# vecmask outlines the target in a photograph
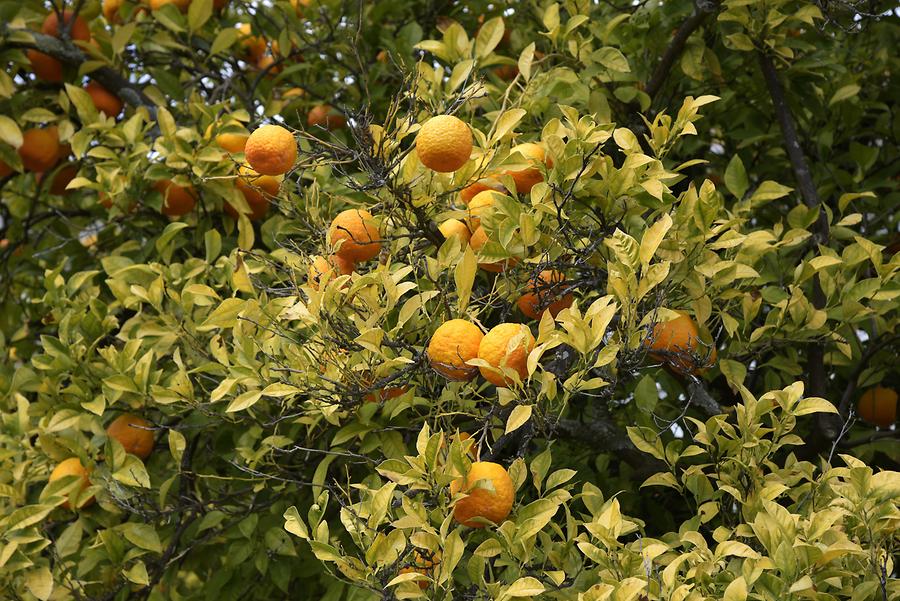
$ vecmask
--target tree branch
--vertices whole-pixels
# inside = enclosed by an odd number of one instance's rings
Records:
[[[76,67],[87,61],[89,57],[79,48],[72,43],[47,35],[28,30],[12,29],[5,25],[0,25],[0,34],[7,36],[11,33],[27,33],[33,37],[34,43],[6,40],[4,46],[14,48],[34,49],[50,56],[55,59],[72,66]],[[146,107],[152,120],[156,120],[157,106],[143,92],[138,85],[134,84],[114,69],[110,67],[101,67],[89,73],[92,79],[133,107]]]
[[[644,90],[652,100],[660,90],[667,78],[675,62],[682,53],[688,39],[696,31],[709,15],[713,13],[719,5],[719,1],[705,0],[697,0],[694,4],[694,11],[679,27],[662,56]]]
[[[592,450],[612,452],[618,456],[634,468],[640,477],[646,477],[660,471],[664,471],[668,469],[664,463],[638,450],[624,431],[611,422],[600,419],[591,419],[590,423],[571,419],[562,419],[556,425],[557,431],[571,438],[591,444]]]
[[[762,50],[758,50],[758,57],[762,73],[774,106],[775,113],[783,135],[784,143],[803,201],[808,207],[817,209],[819,214],[814,230],[814,239],[819,244],[827,244],[829,240],[829,226],[827,213],[820,199],[801,145],[792,113],[787,103],[784,90],[771,57]],[[826,398],[827,374],[825,368],[825,348],[823,342],[815,342],[810,345],[807,355],[808,387],[811,396]],[[814,428],[811,444],[812,448],[821,448],[823,444],[817,444],[817,440],[823,438],[827,441],[835,440],[840,431],[840,417],[828,414],[820,414],[816,420],[818,427]],[[813,277],[812,303],[815,308],[821,310],[826,306],[826,299],[818,275]]]

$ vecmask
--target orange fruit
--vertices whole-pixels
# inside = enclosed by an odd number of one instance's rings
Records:
[[[14,171],[11,166],[0,160],[0,178],[3,178],[13,174]]]
[[[420,162],[426,167],[434,171],[444,173],[453,172],[459,169],[469,160],[473,146],[471,130],[467,124],[458,118],[450,115],[439,115],[431,118],[422,125],[417,134],[416,141],[416,149]]]
[[[173,183],[171,180],[161,180],[153,184],[155,189],[164,195],[164,201],[161,212],[170,217],[180,217],[192,211],[196,203],[196,192],[192,186],[183,187]]]
[[[518,260],[515,258],[511,258],[493,262],[479,262],[478,266],[486,271],[490,272],[499,273],[504,271],[508,268],[517,264]],[[469,243],[477,255],[480,251],[489,240],[486,232],[482,226],[478,226],[473,232],[471,237]]]
[[[117,440],[128,453],[135,455],[144,460],[151,454],[154,446],[154,433],[150,422],[134,414],[126,413],[113,420],[106,429],[107,435],[111,438]]]
[[[449,380],[464,381],[472,380],[477,372],[476,368],[465,363],[477,357],[479,346],[484,336],[481,330],[472,322],[462,319],[453,319],[443,323],[436,329],[429,342],[426,352],[432,368]]]
[[[236,181],[236,187],[241,191],[247,202],[251,211],[248,217],[252,222],[261,219],[267,214],[269,207],[269,198],[277,196],[283,179],[281,176],[275,176],[261,175],[246,166],[240,166],[239,171],[239,176]],[[237,210],[227,202],[223,204],[225,212],[235,219],[239,217]]]
[[[709,346],[702,341],[698,327],[692,318],[686,313],[679,311],[679,317],[669,321],[657,323],[654,327],[651,337],[643,343],[649,348],[651,357],[658,361],[665,361],[675,372],[683,374],[698,374],[715,361],[715,349],[709,350]]]
[[[868,390],[862,394],[858,402],[857,412],[865,421],[884,428],[889,428],[896,420],[897,415],[898,393],[891,389],[881,386],[877,386]]]
[[[102,13],[107,22],[112,24],[120,22],[119,10],[124,0],[103,0],[102,5]]]
[[[378,255],[381,249],[381,236],[378,225],[372,215],[366,210],[350,209],[342,212],[336,216],[329,227],[328,236],[328,244],[335,248],[335,254],[354,263],[366,261],[371,259]]]
[[[281,96],[282,99],[297,98],[305,96],[305,91],[301,88],[297,87],[293,87],[284,92]]]
[[[552,166],[552,161],[547,158],[544,149],[541,145],[534,143],[524,143],[516,146],[511,149],[511,154],[518,153],[522,155],[526,160],[534,166],[519,170],[508,170],[503,173],[510,176],[515,181],[517,194],[525,194],[531,191],[532,187],[543,180],[543,175],[538,165],[546,162],[548,167]]]
[[[456,502],[453,511],[454,519],[466,526],[473,528],[482,528],[488,525],[478,520],[480,518],[496,524],[503,522],[511,511],[515,494],[514,485],[507,471],[501,465],[491,462],[473,462],[467,475],[452,482],[450,486],[452,496],[462,492],[467,495]]]
[[[520,379],[524,380],[528,375],[526,362],[529,354],[534,347],[535,340],[527,326],[523,324],[503,323],[491,329],[481,341],[478,351],[478,358],[490,363],[491,367],[479,367],[482,376],[496,386],[509,387],[514,381],[503,374],[502,369],[509,369],[517,373]]]
[[[216,135],[215,141],[218,146],[230,153],[239,153],[244,152],[245,147],[250,134],[242,132],[240,133],[229,132]]]
[[[258,59],[256,65],[259,70],[268,72],[266,73],[272,75],[279,73],[282,69],[281,65],[276,65],[276,59],[272,54],[266,53]]]
[[[475,195],[468,204],[467,211],[468,215],[467,219],[470,227],[473,230],[477,229],[480,225],[482,217],[486,215],[496,203],[498,198],[501,198],[506,195],[494,190],[485,190]]]
[[[117,96],[109,91],[97,82],[91,81],[85,87],[93,102],[98,111],[102,112],[108,117],[114,118],[120,114],[124,106],[122,100]]]
[[[224,8],[227,4],[229,0],[213,0],[213,8],[216,10],[220,10]]]
[[[523,314],[533,319],[539,319],[546,308],[554,318],[562,310],[571,306],[573,302],[573,295],[569,293],[563,293],[565,278],[564,274],[551,270],[546,270],[539,273],[538,279],[532,279],[529,283],[529,291],[522,295],[517,301],[517,305]]]
[[[33,49],[28,49],[26,55],[31,65],[31,68],[37,78],[50,83],[60,83],[63,79],[63,70],[62,63],[50,56],[46,54]]]
[[[58,130],[56,126],[51,126],[46,128],[35,128],[27,130],[23,133],[23,142],[18,151],[25,169],[34,172],[45,172],[54,166],[58,161],[61,148],[59,143]]]
[[[467,186],[460,191],[459,197],[462,204],[467,205],[478,193],[488,190],[493,190],[502,192],[503,188],[500,184],[493,181],[480,180],[468,186]]]
[[[432,579],[435,569],[441,560],[441,556],[440,552],[430,553],[426,551],[424,555],[420,551],[415,551],[413,565],[407,566],[400,569],[399,574],[414,573],[420,573]],[[422,590],[429,588],[429,582],[420,580],[416,582]]]
[[[293,166],[297,156],[297,148],[293,134],[282,126],[269,124],[261,126],[251,133],[246,143],[244,150],[247,161],[254,170],[263,175],[281,175],[289,171]]]
[[[303,9],[310,5],[311,0],[290,0],[290,4],[294,9],[298,17],[303,17]]]
[[[375,402],[384,402],[401,396],[411,389],[409,386],[388,386],[372,392],[364,396],[364,401],[368,403]]]
[[[64,195],[69,192],[66,188],[69,183],[76,177],[79,169],[78,165],[74,164],[67,164],[60,168],[54,176],[50,186],[49,193],[56,195]]]
[[[504,81],[512,81],[520,73],[517,65],[506,64],[495,67],[492,71],[498,78]]]
[[[67,476],[76,476],[80,477],[82,482],[79,492],[87,488],[90,484],[88,471],[82,464],[79,458],[75,457],[71,457],[61,462],[54,468],[49,477],[48,482],[53,482]],[[79,503],[79,507],[86,507],[94,502],[93,496]],[[71,509],[71,505],[68,499],[61,505],[67,509]]]
[[[67,25],[72,22],[70,33],[71,39],[77,41],[89,41],[91,37],[90,29],[86,21],[80,16],[75,17],[74,23],[72,20],[73,12],[67,10],[63,12],[63,22]],[[51,11],[45,18],[42,25],[41,32],[47,35],[60,38],[61,34],[60,30],[59,17],[56,11]]]
[[[171,4],[175,5],[178,10],[185,13],[188,10],[191,0],[149,0],[149,5],[152,10],[157,10],[166,5]]]
[[[355,269],[355,265],[353,262],[336,255],[326,256],[316,256],[313,260],[308,271],[308,285],[314,289],[319,289],[320,285],[324,286],[332,280],[342,275],[350,275]]]
[[[471,233],[466,224],[459,220],[455,219],[447,219],[438,228],[445,239],[449,239],[454,236],[458,237],[463,243],[467,243],[471,237]]]
[[[252,35],[252,27],[248,22],[237,27],[242,35],[241,45],[248,57],[254,62],[258,61],[266,51],[267,47],[265,39],[260,36],[256,36]]]
[[[307,123],[308,127],[318,127],[330,130],[336,130],[342,128],[346,125],[346,118],[332,107],[326,104],[320,104],[311,108],[307,117]]]

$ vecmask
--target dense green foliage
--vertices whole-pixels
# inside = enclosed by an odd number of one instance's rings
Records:
[[[50,3],[0,1],[0,168],[0,313],[0,597],[14,599],[307,599],[764,600],[900,600],[895,561],[900,523],[897,428],[861,420],[856,405],[866,390],[900,388],[896,359],[900,338],[900,156],[895,105],[900,23],[891,2],[774,0],[449,2],[409,0],[266,2],[192,0],[184,14],[172,3],[154,11],[126,0],[105,17],[97,0],[68,2],[90,25],[90,43],[40,34]],[[528,323],[536,339],[526,377],[503,389],[485,381],[449,382],[430,367],[425,347],[438,324],[462,316],[488,329],[506,321]],[[219,147],[215,136],[278,122],[295,132],[300,156],[258,222],[225,213],[249,208],[237,180],[244,156]],[[454,521],[450,482],[466,473],[475,454],[506,467],[517,489],[513,512],[501,525],[475,530]],[[383,237],[380,256],[319,287],[307,282],[311,258],[329,253],[326,232],[332,217],[351,207],[374,213]],[[453,174],[425,169],[413,148],[420,123],[451,112],[473,128],[473,159]],[[468,218],[459,191],[488,176],[509,190],[481,220],[490,241],[479,251],[437,229],[446,218]],[[564,272],[573,307],[529,321],[515,306],[530,279],[546,268]],[[43,175],[25,168],[18,151],[27,130],[51,125],[71,148]],[[648,354],[655,326],[675,316],[686,311],[699,326],[703,344],[693,353]],[[104,431],[125,410],[151,423],[156,448],[142,461]],[[540,141],[549,159],[532,191],[520,194],[507,172],[527,166],[513,145]],[[192,188],[197,206],[177,218],[163,214],[160,180]],[[97,80],[127,103],[118,117],[99,113],[82,83]],[[63,82],[36,79],[27,52],[35,48],[63,62]],[[75,477],[47,482],[55,465],[75,456],[91,471],[88,490]],[[325,102],[348,123],[332,130],[308,122],[307,113]],[[254,58],[238,25],[249,23],[271,62]],[[78,169],[65,190],[51,190],[55,177],[68,165]],[[433,569],[416,571],[418,557],[439,555]],[[506,260],[511,267],[496,274],[477,265]]]

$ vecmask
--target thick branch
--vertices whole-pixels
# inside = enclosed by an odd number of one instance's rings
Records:
[[[137,85],[131,82],[115,70],[109,67],[100,67],[90,73],[90,77],[95,81],[130,105],[137,107],[146,107],[152,119],[156,119],[156,106],[143,92]],[[5,46],[12,47],[34,49],[46,54],[66,64],[77,67],[88,60],[87,55],[79,48],[72,43],[43,34],[29,31],[34,40],[33,44],[13,41],[6,41]],[[6,26],[1,26],[0,31],[4,36],[14,31]]]
[[[760,49],[758,56],[763,76],[774,106],[775,113],[783,135],[785,147],[803,200],[808,207],[817,209],[819,213],[814,232],[814,238],[818,244],[827,244],[829,240],[829,226],[827,214],[824,206],[820,199],[802,147],[793,116],[787,103],[784,90],[771,57]],[[807,365],[810,396],[826,397],[827,375],[825,368],[825,348],[823,342],[817,342],[810,345],[807,355]],[[840,431],[840,419],[830,414],[822,414],[817,419],[814,438],[834,439]],[[817,309],[823,309],[827,302],[819,280],[816,275],[813,279],[812,304]],[[813,440],[811,447],[821,447]]]
[[[640,477],[646,477],[660,471],[664,471],[668,469],[665,464],[638,450],[631,441],[625,432],[613,423],[600,419],[592,419],[588,423],[570,419],[563,419],[558,422],[557,427],[558,432],[570,438],[588,443],[592,450],[610,452],[616,454],[634,468]]]
[[[653,99],[662,87],[670,72],[675,62],[682,53],[687,41],[706,19],[719,5],[719,1],[699,0],[695,3],[695,8],[692,14],[680,25],[665,51],[646,86],[644,91]]]

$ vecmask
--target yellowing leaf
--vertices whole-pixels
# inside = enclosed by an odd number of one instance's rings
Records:
[[[533,407],[530,405],[517,405],[510,414],[507,420],[505,434],[509,434],[527,423],[531,416]]]

